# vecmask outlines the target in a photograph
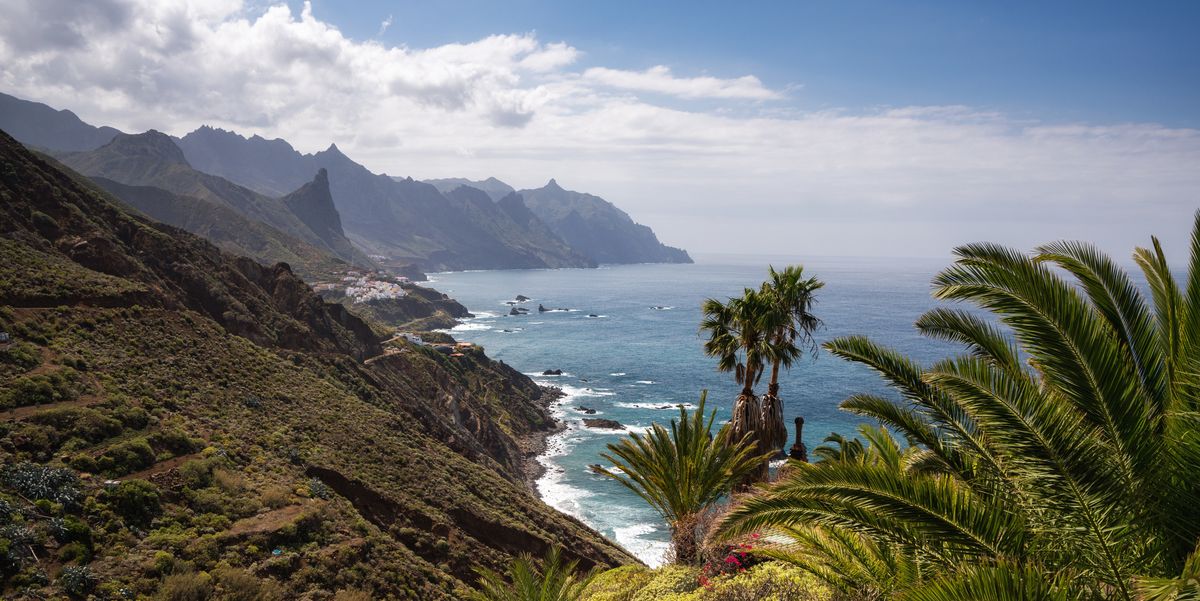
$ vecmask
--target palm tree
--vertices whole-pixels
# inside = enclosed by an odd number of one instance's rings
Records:
[[[781,452],[786,443],[788,434],[783,414],[783,403],[779,396],[779,379],[781,368],[789,368],[801,355],[803,346],[811,352],[817,350],[813,333],[820,325],[820,320],[811,312],[815,299],[815,292],[825,285],[815,277],[804,278],[803,266],[789,266],[778,272],[771,265],[768,280],[763,283],[761,291],[771,308],[767,321],[771,368],[771,374],[767,392],[761,399],[760,435],[763,447]]]
[[[966,353],[926,368],[863,337],[841,338],[825,345],[833,354],[873,368],[902,396],[901,402],[865,393],[844,400],[843,409],[874,419],[903,436],[913,449],[893,465],[868,461],[826,461],[797,467],[787,479],[733,510],[720,528],[727,537],[761,529],[816,528],[857,537],[919,565],[922,573],[896,594],[902,599],[1001,598],[1182,598],[1194,593],[1200,570],[1200,367],[1200,212],[1196,213],[1186,283],[1178,285],[1157,239],[1133,254],[1150,290],[1149,300],[1126,272],[1089,244],[1063,241],[1042,246],[1031,256],[990,244],[973,244],[956,249],[957,261],[934,279],[935,298],[974,303],[995,319],[957,308],[936,308],[918,319],[917,328],[927,336],[964,345]]]
[[[753,389],[763,374],[766,361],[787,351],[775,348],[770,337],[772,322],[776,315],[767,296],[758,290],[746,288],[742,296],[730,298],[724,303],[714,299],[707,299],[702,306],[704,316],[700,328],[710,334],[703,347],[707,354],[718,358],[718,371],[734,373],[735,381],[743,387],[734,403],[730,425],[733,439],[740,440],[749,437],[757,441],[759,451],[764,454],[772,450],[763,444],[761,407]],[[747,481],[765,480],[767,475],[767,459],[748,477]]]
[[[578,577],[578,561],[563,563],[560,548],[556,545],[549,547],[540,569],[531,555],[523,554],[511,562],[506,575],[484,568],[476,569],[480,577],[477,590],[471,597],[478,601],[577,601],[583,599],[583,593],[594,577],[594,573]]]
[[[663,516],[671,529],[675,561],[682,563],[693,563],[697,558],[701,536],[695,531],[695,520],[706,508],[726,494],[762,463],[762,458],[756,454],[751,435],[735,440],[730,426],[722,427],[714,438],[712,431],[716,410],[705,417],[706,392],[701,395],[698,409],[690,413],[681,407],[678,423],[672,419],[669,430],[657,423],[643,436],[636,433],[607,446],[609,452],[600,456],[616,466],[610,470],[596,466],[594,472],[617,481],[641,497]]]

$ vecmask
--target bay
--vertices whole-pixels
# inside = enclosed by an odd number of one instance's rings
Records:
[[[843,335],[866,335],[928,365],[955,352],[955,347],[919,336],[913,322],[936,303],[930,296],[930,279],[950,261],[901,259],[754,257],[713,257],[691,265],[630,265],[583,269],[432,273],[430,284],[460,301],[478,316],[451,330],[456,338],[481,344],[492,358],[502,360],[543,384],[559,387],[567,394],[553,409],[568,429],[550,439],[547,454],[540,459],[548,470],[538,483],[538,491],[547,503],[582,520],[653,566],[660,563],[670,537],[663,521],[645,502],[618,484],[590,473],[589,464],[602,463],[605,446],[623,436],[678,417],[677,404],[694,409],[703,391],[708,390],[708,406],[718,410],[718,422],[726,420],[737,390],[731,374],[717,372],[715,360],[703,354],[700,303],[709,296],[723,299],[764,281],[768,265],[805,264],[805,270],[826,282],[814,310],[824,324],[817,334],[819,342]],[[806,356],[783,377],[780,387],[789,426],[797,415],[805,417],[804,441],[810,450],[832,431],[851,436],[861,420],[837,407],[852,393],[892,394],[872,371],[820,351]],[[615,419],[628,428],[622,431],[587,428],[582,422],[583,417]],[[528,315],[508,316],[517,294],[532,299],[516,305],[530,310]],[[562,376],[542,376],[543,371],[560,369]],[[538,313],[539,304],[552,311]],[[586,415],[580,406],[596,411]]]

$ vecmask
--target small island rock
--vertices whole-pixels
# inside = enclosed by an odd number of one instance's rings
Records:
[[[594,428],[620,430],[624,430],[625,428],[621,423],[615,420],[600,418],[584,418],[583,422],[585,426]]]

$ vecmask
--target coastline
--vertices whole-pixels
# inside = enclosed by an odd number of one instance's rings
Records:
[[[545,475],[547,468],[541,460],[547,449],[549,438],[566,430],[567,426],[566,422],[556,417],[551,410],[552,406],[567,395],[561,388],[538,384],[543,393],[541,399],[544,407],[553,422],[553,426],[549,429],[536,431],[517,438],[517,442],[522,454],[521,463],[521,470],[524,483],[533,495],[544,502],[536,483]]]

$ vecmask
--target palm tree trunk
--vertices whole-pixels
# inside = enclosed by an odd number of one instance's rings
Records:
[[[671,526],[672,550],[674,563],[684,565],[693,565],[698,562],[699,552],[699,542],[696,535],[694,518],[684,518]]]
[[[788,434],[783,415],[783,403],[778,395],[779,385],[780,361],[773,361],[771,371],[771,377],[767,394],[762,397],[761,404],[761,414],[759,436],[761,452],[782,455],[782,450],[786,444]]]

